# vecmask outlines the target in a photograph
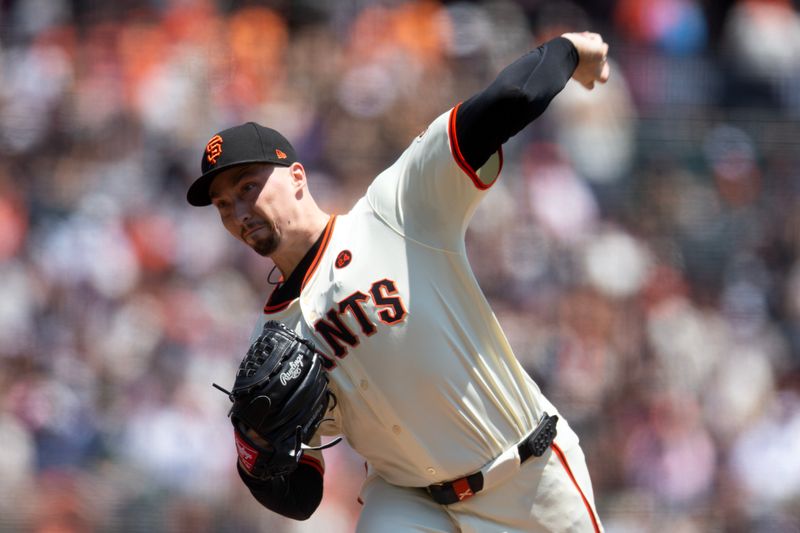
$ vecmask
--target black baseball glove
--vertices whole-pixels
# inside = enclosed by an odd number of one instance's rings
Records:
[[[234,428],[236,445],[241,465],[251,476],[261,479],[289,475],[296,469],[304,450],[324,449],[337,443],[341,438],[319,447],[310,447],[308,443],[323,421],[332,397],[335,405],[335,398],[328,388],[328,377],[312,342],[301,338],[278,321],[268,321],[264,326],[261,334],[251,345],[238,370],[233,388],[230,392],[215,384],[213,385],[227,394],[233,403],[229,416]]]

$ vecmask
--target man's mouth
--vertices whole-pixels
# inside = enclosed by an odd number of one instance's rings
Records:
[[[245,238],[251,234],[265,227],[265,225],[258,225],[245,230],[242,235],[244,239]]]

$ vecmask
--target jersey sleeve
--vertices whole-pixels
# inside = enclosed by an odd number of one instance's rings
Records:
[[[321,459],[321,454],[317,456],[306,452],[301,458],[297,469],[290,475],[277,477],[267,480],[254,479],[244,471],[241,464],[237,463],[237,470],[242,481],[247,487],[255,499],[263,506],[283,516],[297,520],[306,520],[313,514],[322,500],[323,488],[324,464]]]
[[[395,163],[376,178],[367,191],[367,199],[372,208],[386,223],[404,236],[436,248],[457,251],[463,247],[464,233],[471,217],[480,199],[496,180],[502,167],[502,152],[498,149],[480,169],[472,169],[461,154],[455,133],[457,113],[457,106],[436,118],[423,133],[416,137]]]

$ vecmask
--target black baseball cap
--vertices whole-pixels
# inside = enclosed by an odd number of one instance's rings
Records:
[[[283,166],[289,166],[297,160],[295,150],[286,138],[274,129],[268,128],[253,122],[249,122],[221,131],[211,138],[204,149],[201,166],[202,175],[193,182],[187,193],[187,201],[193,206],[205,206],[211,204],[209,189],[214,178],[218,173],[235,166],[254,163],[267,163]]]

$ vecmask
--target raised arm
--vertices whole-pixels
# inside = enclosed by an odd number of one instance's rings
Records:
[[[368,204],[389,225],[401,234],[432,247],[444,250],[462,250],[467,225],[485,191],[495,183],[502,167],[502,158],[498,152],[505,142],[544,112],[548,104],[564,87],[571,77],[589,89],[608,78],[608,67],[606,63],[607,46],[599,35],[586,33],[568,33],[545,44],[506,67],[487,88],[433,120],[427,129],[415,138],[397,161],[374,180],[367,193]]]
[[[462,103],[457,110],[456,133],[462,156],[474,171],[481,168],[500,146],[543,113],[551,101],[564,87],[571,77],[588,89],[592,89],[595,82],[603,83],[608,79],[609,69],[606,60],[608,46],[598,34],[585,32],[566,34],[550,41],[523,56],[500,72],[496,79],[485,89]]]

